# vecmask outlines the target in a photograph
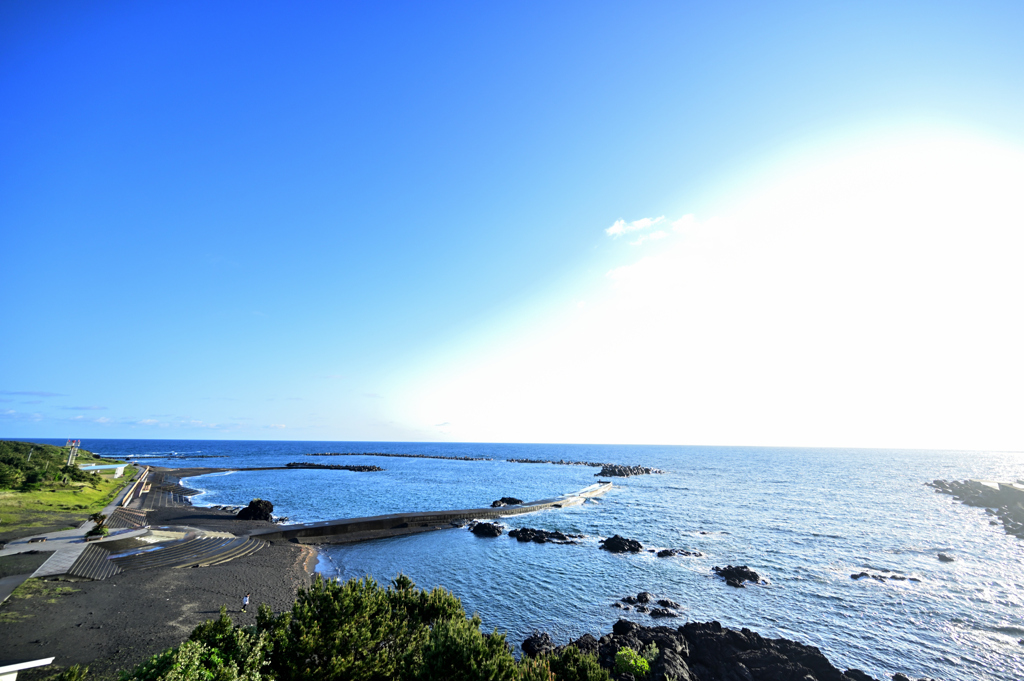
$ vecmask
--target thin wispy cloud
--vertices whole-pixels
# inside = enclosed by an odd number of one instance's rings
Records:
[[[613,225],[605,230],[606,234],[613,237],[617,237],[629,233],[642,230],[665,221],[665,216],[652,218],[643,218],[630,222],[620,219],[616,221]]]
[[[651,240],[659,240],[668,236],[668,233],[662,230],[658,230],[649,234],[640,236],[637,240],[630,242],[630,245],[640,245],[646,241]]]
[[[105,410],[108,408],[104,406],[62,406],[57,408],[64,410],[83,411],[88,411]]]
[[[0,394],[11,395],[46,397],[68,396],[64,394],[42,391],[0,391]]]

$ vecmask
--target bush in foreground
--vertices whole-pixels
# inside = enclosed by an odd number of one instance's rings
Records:
[[[183,645],[168,650],[120,677],[120,681],[329,681],[426,681],[433,678],[457,681],[607,681],[609,674],[598,666],[596,657],[584,655],[572,646],[559,656],[516,662],[503,634],[482,632],[479,616],[467,617],[459,599],[444,589],[421,590],[401,574],[385,589],[369,578],[342,583],[317,576],[309,589],[300,589],[291,611],[275,616],[265,604],[258,609],[256,626],[236,627],[223,607],[219,619],[198,626]]]

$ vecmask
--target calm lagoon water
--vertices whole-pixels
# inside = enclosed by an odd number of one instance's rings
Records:
[[[688,620],[710,620],[816,645],[840,668],[856,667],[882,679],[899,670],[915,678],[1008,680],[1024,678],[1024,542],[989,524],[983,510],[965,507],[921,484],[936,478],[1024,479],[1023,453],[699,447],[398,443],[84,440],[83,447],[108,455],[145,455],[156,465],[217,467],[279,465],[298,460],[348,464],[371,463],[387,469],[379,474],[323,470],[241,472],[192,478],[188,484],[205,492],[192,500],[198,505],[244,504],[256,496],[272,500],[276,513],[300,522],[408,511],[482,507],[505,495],[530,500],[576,491],[595,482],[596,468],[509,463],[515,457],[599,461],[656,466],[669,473],[615,480],[616,488],[594,504],[506,519],[506,527],[528,526],[588,535],[579,546],[521,544],[510,538],[480,539],[463,529],[321,549],[320,572],[345,579],[369,575],[385,583],[401,571],[423,587],[444,586],[461,598],[467,610],[479,612],[486,627],[505,631],[515,646],[534,629],[545,630],[561,643],[585,633],[605,634],[622,612],[609,606],[620,597],[643,590],[681,602]],[[597,549],[598,540],[616,533],[640,540],[646,547],[700,550],[706,557],[658,559],[651,554],[613,555]],[[302,459],[303,452],[366,451],[488,457],[494,461],[460,461],[371,457]],[[769,586],[732,589],[712,576],[712,565],[746,564],[769,579]],[[861,570],[893,570],[921,579],[919,583],[849,579]],[[957,556],[954,564],[937,561],[939,551]],[[648,624],[647,615],[629,614]]]

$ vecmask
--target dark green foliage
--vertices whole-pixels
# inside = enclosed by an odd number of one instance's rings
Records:
[[[24,479],[24,475],[20,469],[14,466],[9,465],[6,463],[0,463],[0,489],[13,489],[19,487]]]
[[[76,466],[65,466],[69,450],[55,446],[25,442],[0,440],[0,489],[17,489],[34,490],[44,482],[56,479],[63,475],[74,481],[84,481],[88,479],[88,474],[82,471]],[[91,453],[84,450],[79,450],[81,456],[92,458]]]
[[[275,616],[266,604],[258,608],[255,627],[236,627],[222,607],[220,618],[198,626],[183,645],[160,654],[130,673],[121,675],[121,681],[427,681],[437,679],[464,681],[607,681],[608,673],[598,667],[595,658],[570,647],[561,656],[516,662],[502,633],[482,633],[480,617],[467,618],[459,600],[445,589],[420,590],[401,573],[386,589],[370,578],[342,583],[317,576],[309,589],[300,589],[291,611]]]
[[[283,681],[294,679],[380,679],[403,678],[427,640],[430,625],[439,620],[465,617],[460,601],[442,588],[428,592],[416,589],[410,579],[400,575],[386,591],[369,578],[341,583],[323,579],[318,575],[309,589],[300,590],[285,627],[274,625],[275,631],[284,632],[283,644],[274,657],[274,669]],[[276,640],[281,640],[281,633],[275,633]]]
[[[574,646],[568,646],[561,654],[552,656],[548,661],[551,670],[559,681],[608,681],[609,677],[608,671],[601,667],[595,655],[583,653]]]
[[[515,681],[517,674],[516,664],[503,635],[496,632],[484,635],[480,630],[481,621],[475,614],[471,620],[462,617],[440,620],[432,627],[414,678],[418,681],[430,681],[434,679],[446,679],[450,681]]]
[[[263,679],[269,650],[268,636],[251,628],[235,627],[222,605],[220,619],[207,622],[196,628],[185,643],[175,649],[170,649],[141,665],[129,674],[121,674],[120,681],[246,681],[259,681]]]
[[[102,525],[97,525],[86,532],[86,536],[105,536],[109,535],[110,529]]]

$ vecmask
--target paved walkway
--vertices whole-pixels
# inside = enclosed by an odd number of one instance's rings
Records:
[[[115,530],[102,540],[87,543],[85,539],[86,533],[96,525],[93,521],[86,521],[77,528],[28,536],[10,541],[0,552],[0,557],[12,555],[32,550],[53,552],[49,559],[31,574],[9,576],[0,580],[0,604],[4,601],[14,589],[30,577],[43,577],[64,574],[78,558],[88,545],[129,538],[148,533],[148,528]],[[132,485],[125,486],[101,512],[110,517]],[[39,538],[46,538],[41,542],[30,542]]]

